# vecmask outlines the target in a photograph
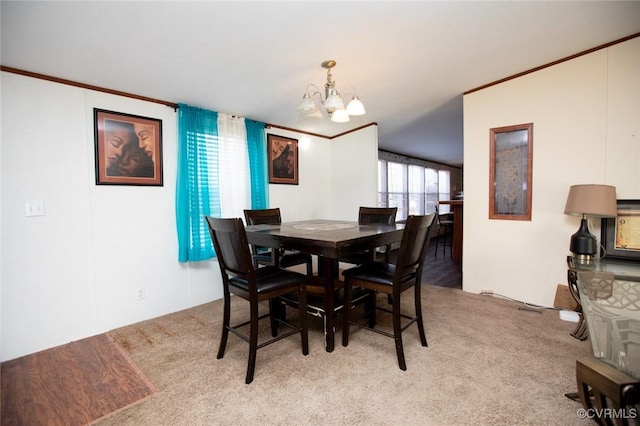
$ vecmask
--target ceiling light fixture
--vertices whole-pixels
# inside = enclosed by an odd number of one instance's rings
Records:
[[[325,60],[320,65],[327,70],[327,80],[324,86],[324,96],[316,84],[308,84],[302,99],[297,109],[305,118],[321,118],[322,116],[314,98],[317,94],[323,107],[333,122],[346,122],[350,121],[350,116],[364,115],[366,112],[364,106],[357,95],[353,94],[351,100],[345,108],[342,97],[335,87],[335,82],[331,73],[331,69],[336,65],[336,61],[332,60]]]

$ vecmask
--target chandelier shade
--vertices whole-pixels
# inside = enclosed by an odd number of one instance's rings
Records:
[[[351,100],[345,109],[344,101],[342,96],[335,87],[335,83],[331,70],[337,63],[333,60],[326,60],[322,62],[321,66],[327,70],[327,79],[324,85],[324,95],[315,84],[308,84],[301,100],[297,108],[298,112],[305,118],[315,118],[322,117],[320,109],[324,110],[332,122],[337,122],[342,123],[350,121],[350,116],[359,116],[367,113],[362,102],[356,94],[353,94]],[[315,97],[318,97],[322,108],[318,108]]]

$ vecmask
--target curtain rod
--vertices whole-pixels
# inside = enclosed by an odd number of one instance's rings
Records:
[[[176,103],[166,101],[142,96],[120,91],[109,89],[59,78],[14,68],[0,65],[0,71],[3,71],[26,76],[68,85],[116,95],[165,105],[176,110],[178,109],[178,104]]]

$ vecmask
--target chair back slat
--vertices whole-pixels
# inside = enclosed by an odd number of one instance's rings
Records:
[[[281,214],[279,208],[274,208],[270,209],[244,210],[245,219],[248,226],[249,225],[271,224],[276,225],[281,224]]]
[[[403,282],[413,277],[421,275],[425,252],[429,234],[436,214],[421,216],[409,216],[407,219],[398,254],[396,266],[396,274],[395,281]]]
[[[359,207],[359,213],[358,224],[374,224],[378,223],[391,225],[395,224],[396,215],[397,211],[397,207],[388,208],[370,207]]]
[[[253,264],[245,229],[241,218],[215,218],[207,216],[206,219],[220,267],[224,276],[230,274],[235,277],[246,278],[253,272]]]

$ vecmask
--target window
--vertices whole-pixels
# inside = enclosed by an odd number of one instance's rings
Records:
[[[406,219],[408,209],[407,202],[408,197],[407,190],[407,165],[392,162],[388,162],[387,165],[387,202],[386,206],[391,207],[398,207],[397,218]]]
[[[431,168],[425,168],[425,184],[426,200],[425,213],[427,214],[435,212],[435,206],[439,199],[439,191],[438,170]]]
[[[450,172],[445,170],[438,170],[438,200],[450,200],[450,193],[451,195],[450,186]],[[440,208],[440,213],[450,213],[450,205],[443,205],[441,209]]]
[[[425,214],[425,171],[424,167],[413,165],[409,165],[408,168],[408,214],[411,215],[421,215]]]
[[[417,164],[406,158],[401,158],[397,161],[381,158],[378,162],[378,207],[398,207],[396,220],[404,220],[410,215],[421,215],[433,213],[439,200],[451,200],[451,174],[450,170],[429,167],[425,165]],[[449,211],[449,206],[443,205],[441,209],[444,213]]]
[[[176,220],[178,239],[178,257],[180,262],[206,260],[215,255],[204,216],[223,217],[241,217],[243,208],[265,208],[268,202],[268,198],[265,169],[266,161],[266,141],[264,135],[264,124],[201,109],[180,104],[178,122],[178,162],[176,192]]]

